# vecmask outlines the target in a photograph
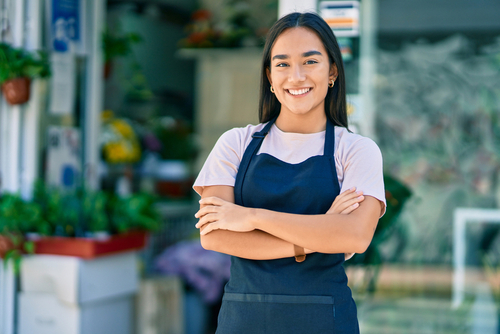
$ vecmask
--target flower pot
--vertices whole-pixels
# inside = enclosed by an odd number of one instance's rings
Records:
[[[157,163],[156,179],[157,177],[156,186],[156,192],[161,196],[165,196],[175,198],[184,198],[189,196],[193,181],[189,174],[189,167],[187,162],[180,160],[162,160]]]
[[[147,233],[142,231],[136,231],[112,236],[106,240],[84,238],[64,237],[44,237],[35,241],[35,254],[44,254],[59,255],[74,256],[86,259],[92,259],[101,256],[121,252],[141,249],[145,246],[146,242]]]
[[[22,78],[17,78],[6,81],[1,86],[3,94],[8,103],[12,105],[17,105],[25,103],[29,100],[30,96],[30,86],[31,82],[30,78],[24,77],[20,77]]]
[[[5,254],[10,250],[14,248],[15,248],[10,238],[6,236],[2,235],[0,235],[0,258],[4,258]]]
[[[112,70],[113,66],[112,61],[106,61],[104,64],[104,69],[103,73],[104,75],[104,79],[108,79],[111,75]]]

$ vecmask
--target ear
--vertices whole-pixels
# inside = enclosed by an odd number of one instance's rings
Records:
[[[272,87],[271,73],[269,67],[266,67],[266,75],[268,79],[268,80]]]
[[[338,72],[337,65],[334,63],[333,63],[330,68],[329,78],[335,80],[336,80],[338,76]]]

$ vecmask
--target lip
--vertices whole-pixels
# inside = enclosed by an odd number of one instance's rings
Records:
[[[314,89],[311,87],[302,87],[298,88],[291,88],[285,89],[286,93],[291,96],[294,97],[302,97],[307,95]],[[295,90],[310,89],[305,93],[297,95],[291,94],[289,91],[290,89]]]

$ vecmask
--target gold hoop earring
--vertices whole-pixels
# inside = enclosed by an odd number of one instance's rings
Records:
[[[270,89],[270,90],[274,95],[275,92],[273,87],[271,84]]]
[[[331,80],[330,81],[328,85],[331,89],[334,85],[335,81],[333,79]]]

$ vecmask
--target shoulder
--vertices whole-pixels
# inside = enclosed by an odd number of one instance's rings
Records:
[[[349,132],[346,128],[340,127],[336,127],[335,135],[336,143],[336,151],[340,156],[345,155],[349,156],[353,154],[356,154],[381,155],[380,149],[376,143],[372,139],[355,133]]]
[[[244,127],[236,127],[226,131],[221,135],[216,144],[214,148],[215,151],[220,151],[225,152],[230,154],[230,152],[235,154],[240,160],[246,148],[250,143],[252,139],[252,135],[256,132],[261,131],[265,124],[252,125],[250,124]]]
[[[266,124],[260,124],[254,125],[250,124],[244,127],[236,127],[229,130],[223,133],[219,139],[219,141],[233,143],[233,144],[238,143],[243,143],[251,140],[253,134],[261,130]]]

